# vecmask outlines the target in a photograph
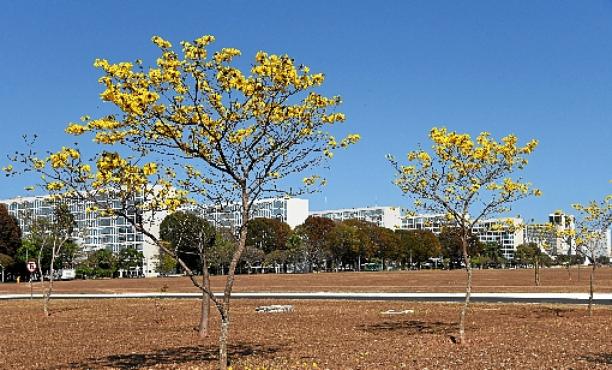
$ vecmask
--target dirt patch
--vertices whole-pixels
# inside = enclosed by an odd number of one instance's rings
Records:
[[[454,344],[460,305],[370,301],[366,302],[291,300],[282,303],[294,305],[294,312],[271,314],[255,313],[255,307],[278,302],[266,300],[233,302],[230,354],[234,370],[263,366],[267,369],[550,369],[608,369],[612,362],[612,308],[596,307],[594,317],[587,317],[583,306],[552,305],[507,305],[475,304],[468,316],[467,345],[461,346]],[[214,314],[212,336],[203,342],[197,339],[196,326],[198,307],[197,300],[87,300],[51,302],[52,317],[44,318],[40,301],[20,301],[0,302],[2,343],[0,347],[0,369],[215,369],[217,355],[218,316]],[[380,311],[414,309],[414,314],[407,316],[383,316]]]
[[[465,288],[466,273],[462,270],[424,270],[420,271],[341,273],[237,275],[234,292],[310,292],[326,291],[363,292],[462,292]],[[588,292],[588,268],[573,267],[569,272],[563,268],[541,269],[542,286],[536,287],[534,283],[534,271],[529,269],[505,270],[474,270],[473,292]],[[147,292],[197,292],[190,280],[183,277],[177,278],[163,278],[61,281],[54,284],[55,291],[69,293],[80,292],[84,293]],[[612,268],[605,267],[596,270],[595,285],[596,292],[612,292]],[[0,284],[0,293],[29,293],[29,284],[8,284]],[[210,280],[214,291],[222,291],[225,277],[214,275]],[[34,292],[40,292],[40,284],[35,284]]]

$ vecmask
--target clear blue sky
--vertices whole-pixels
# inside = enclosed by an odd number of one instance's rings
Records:
[[[39,133],[42,147],[57,147],[72,141],[63,132],[66,123],[86,114],[96,116],[109,109],[99,101],[98,71],[91,64],[99,56],[113,61],[154,60],[157,49],[148,41],[156,33],[176,43],[212,33],[217,39],[216,46],[238,47],[248,59],[258,50],[292,55],[296,60],[326,74],[325,93],[343,95],[343,110],[348,116],[343,130],[362,133],[362,143],[334,157],[326,191],[309,197],[311,209],[384,205],[412,205],[391,183],[394,173],[384,158],[386,152],[401,157],[419,143],[427,144],[427,132],[433,125],[474,134],[487,130],[497,137],[514,132],[522,142],[536,137],[541,143],[523,176],[545,191],[543,197],[517,203],[512,213],[541,220],[558,208],[568,209],[571,203],[601,198],[611,190],[612,164],[612,1],[399,1],[378,3],[362,1],[180,1],[176,6],[167,1],[5,1],[0,12],[0,152],[7,153],[21,148],[21,134]],[[28,179],[0,179],[0,199],[24,194]]]

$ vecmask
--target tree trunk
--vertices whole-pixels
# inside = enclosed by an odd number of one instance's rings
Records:
[[[465,342],[465,318],[469,305],[471,295],[472,281],[472,268],[469,257],[468,252],[468,244],[467,235],[462,235],[462,250],[464,262],[466,266],[467,278],[466,290],[465,301],[461,313],[460,317],[459,334],[459,343],[463,345]]]
[[[235,278],[235,271],[241,257],[246,247],[247,231],[247,223],[249,219],[249,200],[248,193],[243,189],[241,199],[242,197],[242,224],[240,230],[240,234],[237,248],[232,257],[229,267],[224,291],[222,313],[221,331],[219,339],[220,343],[219,353],[220,369],[223,370],[227,370],[228,366],[227,343],[229,334],[230,320],[230,303],[231,295]]]
[[[594,274],[596,266],[595,260],[593,258],[593,266],[590,273],[589,290],[588,316],[593,316],[593,305],[594,285],[593,287]]]
[[[46,288],[43,293],[43,310],[46,317],[50,316],[49,307],[50,296],[52,292],[54,279],[54,265],[56,250],[55,246],[53,246],[51,257],[49,272],[49,281]],[[43,286],[44,284],[44,278],[43,280]]]
[[[540,275],[540,268],[539,270],[540,264],[540,260],[539,256],[536,256],[535,261],[535,283],[538,288],[541,284]]]
[[[210,301],[210,296],[206,293],[210,291],[210,278],[205,256],[202,257],[203,285],[206,290],[202,292],[201,311],[200,321],[199,328],[199,337],[202,339],[208,337],[209,333]]]

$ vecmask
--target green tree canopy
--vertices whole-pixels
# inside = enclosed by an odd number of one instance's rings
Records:
[[[256,218],[249,221],[247,225],[247,246],[257,248],[261,250],[266,254],[275,251],[286,250],[288,238],[291,234],[291,229],[289,225],[277,219],[267,218]]]
[[[14,257],[21,244],[22,233],[16,218],[9,214],[7,208],[4,204],[0,204],[0,254],[4,254],[9,256]]]
[[[403,260],[408,260],[411,258],[413,262],[421,263],[435,257],[439,257],[442,252],[442,247],[440,242],[433,232],[426,230],[397,230],[396,233],[399,239],[399,253]]]
[[[208,222],[202,218],[192,213],[179,211],[168,215],[162,222],[160,226],[160,238],[165,241],[170,243],[177,254],[187,265],[191,270],[201,270],[201,254],[209,253],[215,242],[215,238],[216,232],[214,227]]]

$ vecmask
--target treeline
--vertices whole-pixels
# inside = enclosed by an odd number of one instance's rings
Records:
[[[274,272],[279,273],[295,272],[350,271],[401,269],[441,268],[451,269],[462,267],[461,239],[459,230],[452,228],[443,228],[439,236],[428,230],[393,230],[360,220],[335,221],[323,217],[311,216],[293,230],[285,223],[277,219],[267,218],[257,218],[249,221],[245,253],[241,257],[238,273]],[[177,212],[165,218],[161,226],[161,237],[175,250],[192,271],[202,272],[202,257],[206,258],[206,265],[213,274],[225,274],[237,241],[229,230],[217,229],[201,218],[191,213]],[[469,239],[471,262],[478,267],[504,267],[510,263],[503,255],[500,244],[494,243],[481,243],[475,235]],[[536,262],[550,265],[553,261],[533,252],[533,246],[520,246],[516,260],[511,263],[527,266]],[[161,253],[157,271],[164,274],[180,273],[180,269],[174,259]]]

